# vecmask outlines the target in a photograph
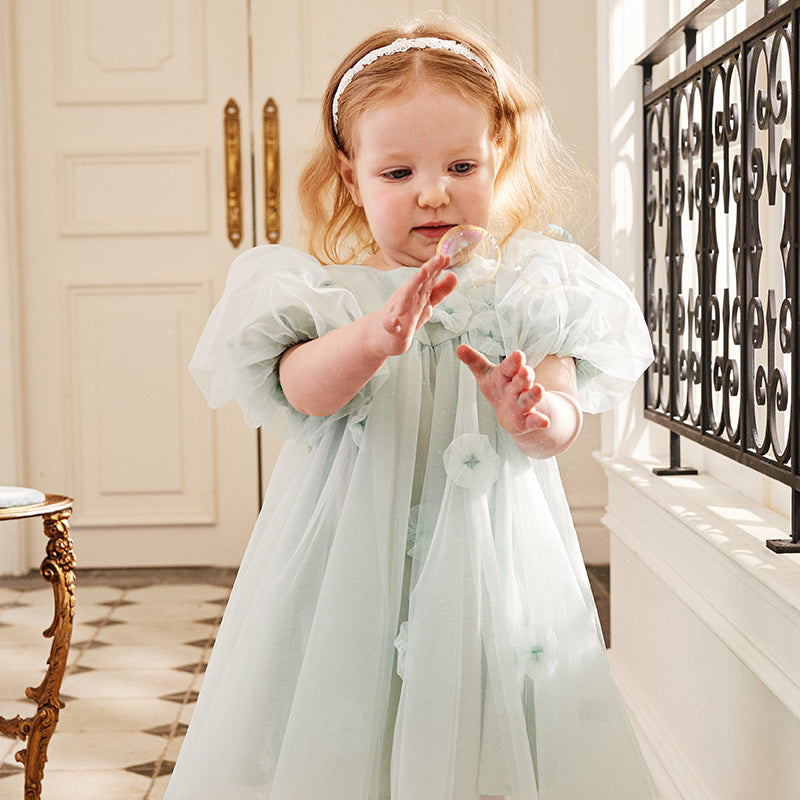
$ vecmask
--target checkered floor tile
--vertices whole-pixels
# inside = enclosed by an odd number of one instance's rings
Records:
[[[235,574],[233,570],[148,570],[136,571],[78,572],[76,583],[76,614],[67,672],[62,687],[63,710],[49,748],[43,783],[43,800],[161,800],[193,710],[202,677]],[[0,715],[31,717],[34,707],[24,694],[25,688],[41,682],[50,643],[40,635],[53,618],[52,589],[37,576],[23,579],[0,579]],[[0,800],[23,800],[23,771],[13,756],[24,744],[10,738],[0,738]]]

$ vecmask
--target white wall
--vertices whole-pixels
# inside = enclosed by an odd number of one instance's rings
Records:
[[[533,71],[540,85],[555,125],[581,164],[593,177],[597,175],[598,144],[596,75],[597,63],[597,11],[592,0],[561,0],[557,2],[538,0],[535,5],[535,57]],[[573,446],[558,459],[584,558],[590,564],[608,564],[608,533],[601,520],[607,497],[606,481],[601,468],[591,456],[601,446],[601,417],[586,415],[582,433]],[[581,204],[581,213],[572,226],[572,233],[582,246],[596,254],[599,240],[596,184],[580,187],[585,196]]]

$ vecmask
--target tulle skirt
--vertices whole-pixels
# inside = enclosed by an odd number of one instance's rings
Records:
[[[468,374],[420,395],[411,360],[390,381],[392,391],[378,393],[360,436],[354,436],[345,419],[327,427],[312,446],[290,442],[284,449],[229,602],[194,715],[166,797],[170,800],[298,800],[303,797],[330,800],[476,800],[485,795],[519,800],[642,800],[656,796],[612,679],[591,594],[554,459],[532,463],[507,436],[482,433],[492,412],[477,399]],[[450,425],[413,437],[394,414],[399,402],[412,418],[438,418],[439,408],[452,407],[451,392],[468,399]],[[415,362],[417,370],[429,369],[426,359],[456,357],[431,353]]]

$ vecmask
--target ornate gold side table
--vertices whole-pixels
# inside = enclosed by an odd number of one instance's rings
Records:
[[[40,567],[41,576],[53,586],[55,611],[52,624],[44,632],[42,636],[53,639],[47,663],[48,667],[42,683],[37,688],[26,688],[26,696],[37,703],[37,711],[32,717],[23,719],[18,715],[13,719],[0,718],[0,734],[18,738],[28,745],[15,754],[16,760],[24,766],[24,800],[39,800],[48,744],[57,724],[60,710],[63,706],[59,694],[67,662],[74,617],[74,564],[73,545],[69,533],[68,519],[72,511],[73,499],[57,495],[46,495],[44,501],[26,505],[0,507],[0,521],[42,516],[46,538],[46,555]]]

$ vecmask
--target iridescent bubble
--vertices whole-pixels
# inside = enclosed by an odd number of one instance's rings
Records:
[[[493,236],[481,227],[472,225],[465,225],[452,227],[440,240],[437,247],[437,254],[449,255],[451,259],[451,268],[455,268],[460,282],[473,286],[478,286],[491,281],[498,269],[500,258],[500,250]]]
[[[552,224],[545,227],[541,233],[551,239],[561,242],[564,246],[542,250],[541,245],[529,237],[521,237],[513,244],[507,260],[512,263],[518,280],[537,289],[555,289],[569,282],[578,265],[580,249],[569,232],[559,226]],[[451,259],[451,267],[456,269],[460,282],[470,286],[478,286],[493,280],[499,267],[501,256],[500,248],[492,235],[480,226],[463,225],[451,228],[440,240],[437,247],[437,253],[449,255]]]

